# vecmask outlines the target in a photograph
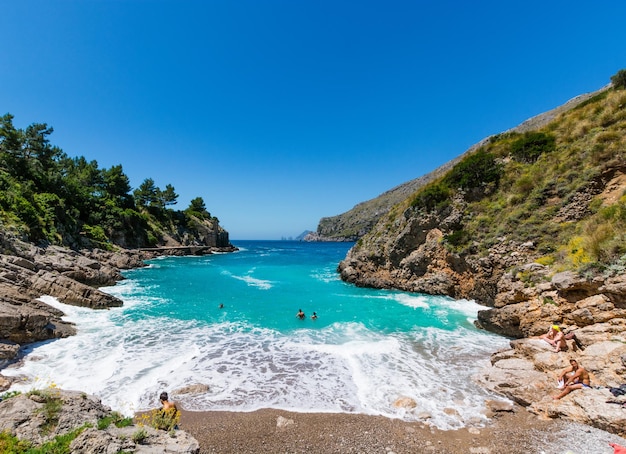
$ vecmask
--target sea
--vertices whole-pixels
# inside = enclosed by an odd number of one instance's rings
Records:
[[[54,387],[85,392],[99,397],[108,407],[127,415],[159,406],[158,394],[165,390],[186,410],[250,412],[264,407],[299,412],[355,413],[411,420],[427,419],[433,425],[444,430],[487,422],[483,412],[486,399],[501,399],[482,388],[473,377],[489,363],[489,354],[508,345],[508,339],[477,329],[473,323],[482,306],[473,301],[399,291],[362,288],[341,281],[336,267],[354,243],[314,243],[290,241],[233,241],[236,252],[202,256],[162,257],[149,261],[147,267],[124,271],[124,279],[116,285],[100,289],[123,300],[123,307],[97,310],[67,305],[43,294],[41,300],[65,312],[64,320],[75,323],[77,336],[27,345],[23,359],[3,370],[3,374],[20,378],[9,390],[16,391]],[[404,396],[416,401],[415,409],[397,408],[393,402]],[[176,391],[196,384],[207,385],[207,392],[182,394]],[[300,309],[307,315],[303,320],[295,316]]]

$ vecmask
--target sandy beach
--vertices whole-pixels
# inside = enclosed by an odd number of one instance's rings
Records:
[[[199,442],[202,454],[211,453],[310,453],[372,453],[391,454],[424,453],[523,454],[541,453],[550,454],[611,454],[615,451],[608,443],[616,443],[626,447],[626,439],[588,426],[561,420],[542,420],[520,407],[516,407],[516,411],[499,413],[485,427],[443,431],[433,428],[422,422],[411,422],[375,416],[347,414],[295,413],[281,410],[267,409],[247,413],[237,412],[200,412],[182,411],[180,428],[192,434]]]

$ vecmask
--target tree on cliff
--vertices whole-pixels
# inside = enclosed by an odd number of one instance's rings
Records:
[[[611,77],[611,81],[615,89],[625,89],[626,87],[626,69],[620,69],[616,74]]]
[[[202,197],[197,197],[192,199],[189,206],[185,211],[187,213],[195,216],[201,219],[207,219],[211,217],[211,214],[207,210],[205,203]]]
[[[159,200],[163,207],[170,205],[175,205],[177,202],[178,194],[175,193],[175,189],[171,184],[167,184],[164,191],[159,191]]]
[[[154,180],[151,178],[146,178],[134,192],[135,201],[139,207],[144,207],[157,206],[158,202],[158,189],[155,184]]]

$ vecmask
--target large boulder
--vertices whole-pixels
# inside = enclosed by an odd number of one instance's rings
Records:
[[[46,271],[40,271],[32,278],[31,285],[32,291],[36,292],[40,295],[51,295],[55,296],[62,302],[67,304],[88,307],[96,309],[101,309],[111,307],[120,307],[123,303],[121,300],[111,295],[105,293],[95,288],[79,282],[63,275]]]

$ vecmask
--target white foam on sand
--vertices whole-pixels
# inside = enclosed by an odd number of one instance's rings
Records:
[[[45,299],[48,303],[64,311],[66,320],[76,323],[78,334],[69,338],[34,345],[24,361],[5,370],[6,375],[20,375],[26,378],[10,390],[24,390],[54,385],[64,389],[81,390],[99,397],[104,403],[125,414],[156,407],[158,393],[163,390],[171,392],[188,385],[200,383],[209,385],[209,392],[199,395],[180,395],[175,397],[186,410],[207,410],[251,411],[261,408],[278,408],[304,412],[353,412],[416,420],[428,414],[430,423],[442,429],[451,429],[484,419],[481,410],[485,399],[491,397],[470,379],[474,372],[484,365],[489,353],[503,346],[504,339],[466,330],[448,331],[434,328],[418,329],[409,334],[388,335],[372,332],[359,323],[339,323],[320,329],[303,329],[287,335],[269,329],[255,328],[242,323],[222,323],[211,325],[202,322],[176,320],[165,317],[150,317],[137,320],[126,315],[124,307],[101,311],[65,305],[53,299]],[[402,395],[414,399],[418,407],[409,411],[394,407],[393,402]]]

